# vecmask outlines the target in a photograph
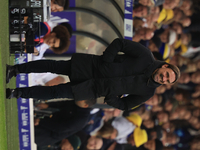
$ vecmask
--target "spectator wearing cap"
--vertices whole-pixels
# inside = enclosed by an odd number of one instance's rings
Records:
[[[69,137],[65,139],[64,139],[61,141],[54,144],[45,146],[41,146],[37,147],[37,150],[59,150],[57,149],[66,150],[77,150],[79,149],[81,145],[81,141],[79,137],[75,135],[73,135]]]

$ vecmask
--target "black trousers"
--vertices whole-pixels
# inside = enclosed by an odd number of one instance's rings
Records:
[[[37,86],[21,88],[17,88],[15,89],[22,93],[21,97],[24,98],[31,98],[42,99],[47,100],[45,99],[64,98],[68,98],[73,99],[73,95],[71,86],[70,81],[69,83],[57,85],[55,86]],[[40,73],[49,72],[59,74],[66,75],[70,76],[71,72],[71,61],[64,61],[46,60],[40,60],[36,61],[32,61],[27,63],[16,65],[17,69],[18,69],[19,73]]]

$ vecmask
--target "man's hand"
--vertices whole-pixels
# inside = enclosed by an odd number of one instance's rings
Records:
[[[40,120],[41,119],[37,118],[35,119],[34,120],[34,126],[38,126],[39,124]]]

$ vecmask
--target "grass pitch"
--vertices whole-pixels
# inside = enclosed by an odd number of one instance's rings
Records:
[[[6,100],[5,95],[5,91],[6,87],[15,87],[15,82],[13,79],[12,82],[7,85],[6,86],[5,80],[6,82],[5,78],[6,64],[13,64],[14,62],[14,58],[12,55],[10,58],[9,47],[9,24],[8,5],[8,0],[1,0],[0,5],[0,63],[1,61],[0,70],[0,150],[18,150],[19,148],[18,124],[17,108],[17,104],[16,100],[12,99],[13,100]]]

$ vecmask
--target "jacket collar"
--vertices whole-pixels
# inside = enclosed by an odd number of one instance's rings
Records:
[[[154,88],[159,86],[162,85],[158,83],[153,80],[152,75],[154,71],[158,68],[161,68],[162,65],[167,64],[165,62],[157,60],[156,60],[145,70],[144,75],[148,78],[147,85],[149,87],[150,87]]]

